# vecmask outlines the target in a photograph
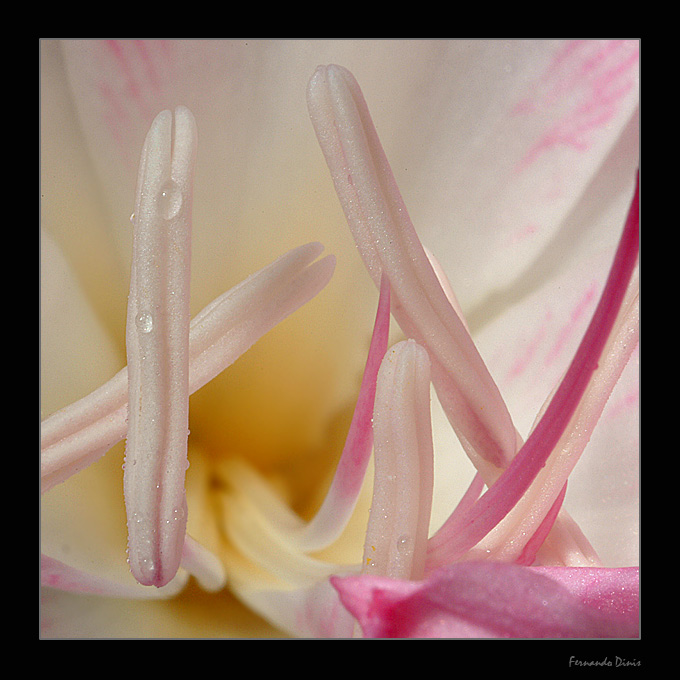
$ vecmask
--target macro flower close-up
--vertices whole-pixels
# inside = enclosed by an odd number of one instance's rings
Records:
[[[40,43],[41,128],[41,384],[41,638],[639,638],[639,41],[627,40],[157,40],[45,40]]]

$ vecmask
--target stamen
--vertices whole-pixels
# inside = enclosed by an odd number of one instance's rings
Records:
[[[423,576],[433,488],[433,450],[429,403],[430,399],[430,368],[427,352],[413,340],[399,343],[389,350],[381,366],[378,378],[374,419],[374,452],[375,466],[374,489],[364,548],[362,572],[399,579],[418,579]]]
[[[232,363],[271,329],[318,294],[329,282],[335,267],[335,256],[329,255],[318,261],[313,261],[324,251],[321,243],[309,243],[292,250],[239,284],[204,308],[195,318],[191,330],[192,361],[190,381],[192,391],[200,388]]]
[[[445,412],[459,439],[487,486],[494,487],[500,476],[508,483],[508,475],[502,475],[524,443],[513,426],[499,393],[455,309],[455,298],[447,299],[447,288],[437,279],[439,272],[436,261],[429,261],[410,221],[358,85],[351,74],[340,66],[318,67],[310,82],[308,92],[309,111],[341,203],[361,255],[375,282],[384,274],[388,277],[392,291],[392,312],[405,334],[427,348],[432,365],[432,379]],[[487,505],[488,513],[495,514],[495,522],[503,522],[491,543],[496,548],[511,545],[520,551],[511,559],[530,560],[555,521],[562,538],[581,542],[569,517],[560,508],[570,467],[551,467],[550,492],[537,500],[541,487],[537,479],[531,494],[526,494],[521,502],[534,504],[504,520],[513,506],[507,499],[503,512],[500,505]],[[608,378],[626,362],[607,345],[607,359],[614,368],[601,371],[589,398],[584,399],[580,415],[593,425],[599,414],[597,403],[615,384]],[[513,497],[516,504],[532,482],[525,467],[518,464],[513,468],[516,482],[521,478],[523,491]],[[466,521],[483,507],[491,492],[487,492],[467,515],[461,510],[447,528]],[[549,434],[568,431],[568,408],[573,414],[582,392],[580,384],[576,402],[567,400],[566,419]],[[467,551],[474,546],[468,524],[466,532],[452,532],[455,545],[467,535]],[[575,463],[581,450],[575,441],[569,441],[569,459]],[[620,328],[620,333],[628,336],[634,323],[630,317]],[[594,552],[585,544],[583,557]],[[478,526],[477,542],[485,535]],[[488,531],[494,525],[488,514]],[[582,375],[592,374],[588,365]],[[545,462],[551,451],[544,449]],[[465,551],[454,553],[460,559]],[[534,441],[528,450],[537,448]],[[548,447],[550,437],[542,443]],[[546,472],[539,477],[544,483]],[[514,521],[515,527],[506,531]]]
[[[344,528],[354,508],[363,482],[373,443],[373,431],[372,426],[378,370],[387,349],[389,331],[390,301],[390,288],[387,279],[384,275],[381,284],[378,308],[364,373],[354,413],[341,458],[338,464],[331,486],[321,507],[314,517],[296,537],[291,536],[303,551],[318,550],[331,544],[339,535]]]
[[[544,520],[559,499],[567,479],[585,446],[611,392],[637,343],[638,315],[638,286],[636,267],[639,248],[639,189],[636,185],[634,197],[612,267],[596,311],[572,362],[563,379],[526,442],[509,467],[471,509],[463,526],[459,523],[455,535],[451,534],[448,541],[436,540],[438,551],[431,550],[428,556],[428,569],[462,558],[473,547],[482,553],[493,553],[494,559],[531,562],[535,554],[526,554],[527,546],[536,532],[546,532]],[[487,535],[491,544],[480,543]]]
[[[227,494],[221,495],[222,509],[220,515],[223,519],[225,533],[241,555],[246,557],[260,569],[265,570],[287,588],[298,588],[327,578],[332,574],[347,571],[347,568],[302,553],[275,528],[266,512],[266,506],[257,503],[251,495],[249,485],[238,488],[232,486]]]
[[[193,538],[187,534],[184,543],[181,561],[181,565],[186,571],[194,576],[198,581],[203,589],[208,592],[216,592],[222,589],[226,582],[226,576],[224,568],[219,559]]]
[[[308,87],[309,112],[338,195],[360,253],[373,280],[378,284],[383,273],[387,275],[392,289],[392,312],[403,331],[427,349],[430,356],[433,380],[443,407],[452,425],[478,468],[490,464],[499,470],[507,464],[516,452],[517,435],[499,392],[470,337],[443,290],[413,227],[374,127],[360,88],[350,73],[340,66],[318,67]]]
[[[192,394],[229,366],[263,335],[319,293],[331,278],[336,263],[333,255],[313,262],[324,248],[319,244],[311,243],[292,250],[212,302],[191,321],[190,332],[189,390]],[[126,436],[127,428],[127,399],[128,371],[127,366],[104,385],[82,399],[53,414],[41,423],[41,491],[45,492],[95,461]]]
[[[189,334],[190,317],[189,296],[191,235],[191,198],[196,141],[196,129],[193,117],[187,109],[180,107],[175,110],[173,148],[173,114],[168,111],[159,114],[150,128],[142,153],[135,210],[133,255],[127,323],[127,340],[129,408],[124,483],[128,528],[129,563],[133,576],[144,585],[163,586],[173,578],[179,566],[186,531],[187,513],[184,482],[187,467]]]

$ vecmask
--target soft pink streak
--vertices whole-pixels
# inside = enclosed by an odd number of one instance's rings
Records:
[[[373,431],[372,422],[378,372],[387,348],[390,317],[390,286],[387,277],[382,275],[378,307],[373,332],[359,394],[343,451],[328,493],[321,507],[315,516],[305,528],[299,539],[302,548],[308,550],[330,543],[339,533],[344,526],[354,507],[363,482],[373,443]]]
[[[106,40],[105,45],[114,59],[119,71],[123,75],[126,86],[126,92],[142,113],[146,116],[150,115],[147,102],[146,102],[143,89],[138,81],[138,77],[133,66],[135,59],[131,59],[126,45],[127,41],[111,40]]]
[[[101,103],[101,117],[119,152],[126,163],[134,164],[137,160],[126,152],[133,141],[137,144],[137,133],[150,123],[155,111],[164,107],[174,106],[177,102],[166,95],[175,77],[175,55],[171,43],[163,40],[97,40],[93,56],[98,59],[98,78],[95,84]]]
[[[634,85],[631,70],[638,61],[639,49],[632,49],[623,41],[612,41],[600,47],[592,41],[576,41],[565,46],[536,85],[532,96],[518,103],[515,114],[530,115],[564,103],[568,108],[561,117],[528,151],[518,166],[519,172],[526,168],[542,155],[558,147],[568,147],[578,151],[588,150],[596,132],[607,125],[618,112],[621,101]]]
[[[508,376],[508,380],[514,379],[522,375],[526,369],[532,362],[538,349],[542,345],[548,330],[548,326],[551,316],[550,312],[546,313],[544,321],[535,332],[531,338],[528,344],[517,358],[511,367]]]
[[[639,390],[637,387],[631,390],[622,397],[616,401],[609,407],[607,416],[610,418],[615,418],[629,412],[633,409],[636,409],[639,405]]]
[[[175,596],[187,581],[184,575],[165,587],[152,589],[144,588],[135,583],[122,583],[103,577],[90,574],[45,555],[41,555],[41,585],[73,593],[128,599],[159,599]]]
[[[554,360],[558,358],[564,346],[575,330],[579,321],[588,309],[596,295],[596,284],[592,283],[579,300],[572,311],[568,322],[560,332],[555,342],[545,358],[545,364],[550,365]]]

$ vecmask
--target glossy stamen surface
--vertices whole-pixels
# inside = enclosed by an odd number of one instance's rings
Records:
[[[124,481],[128,529],[129,564],[133,575],[141,584],[163,586],[173,578],[179,566],[186,528],[187,514],[184,480],[187,466],[190,295],[191,207],[194,162],[196,151],[196,129],[193,117],[186,108],[180,107],[173,114],[167,110],[158,115],[151,127],[142,152],[134,217],[134,238],[126,339],[128,366],[128,425]]]

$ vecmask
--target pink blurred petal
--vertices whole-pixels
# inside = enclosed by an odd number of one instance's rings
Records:
[[[563,570],[555,568],[550,571],[490,562],[468,562],[439,569],[423,582],[399,581],[381,577],[360,576],[336,577],[332,579],[343,603],[359,622],[365,637],[398,638],[472,637],[477,638],[574,638],[637,637],[639,632],[638,619],[638,570],[581,569]]]
[[[46,555],[41,555],[41,585],[50,587],[69,592],[127,599],[160,599],[173,597],[179,593],[186,583],[188,574],[179,574],[165,586],[157,588],[146,588],[137,583],[131,582],[120,582],[107,578],[87,573]]]

